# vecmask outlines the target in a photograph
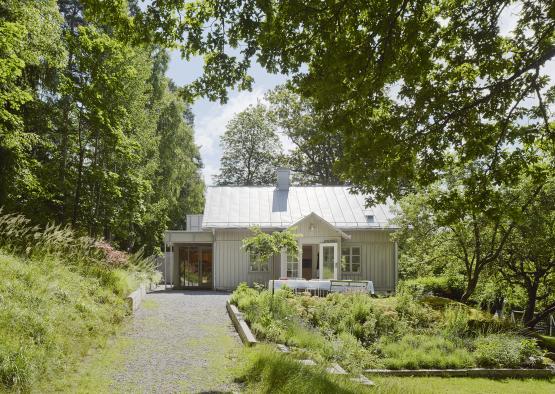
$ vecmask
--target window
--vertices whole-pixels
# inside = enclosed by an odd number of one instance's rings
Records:
[[[287,277],[290,278],[298,278],[299,276],[299,256],[295,254],[287,254]]]
[[[361,250],[359,246],[353,246],[349,247],[341,247],[341,266],[342,272],[355,273],[361,273]]]
[[[249,272],[266,272],[268,271],[269,261],[261,262],[256,261],[256,260],[253,256],[249,254]]]

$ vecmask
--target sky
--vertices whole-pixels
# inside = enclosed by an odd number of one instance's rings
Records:
[[[254,78],[253,91],[240,91],[233,90],[229,92],[229,101],[223,105],[218,102],[211,102],[206,99],[198,99],[192,107],[195,118],[195,139],[200,148],[201,156],[204,164],[203,173],[206,185],[212,184],[212,176],[218,173],[220,160],[222,152],[219,143],[219,137],[224,133],[227,124],[235,114],[256,103],[263,100],[265,92],[286,81],[286,76],[267,73],[262,67],[254,63],[250,70],[250,75]],[[179,87],[191,82],[202,74],[202,59],[196,58],[188,62],[181,58],[179,51],[175,51],[170,54],[171,58],[167,74]],[[282,143],[285,149],[290,149],[290,143],[282,137]]]
[[[229,101],[223,105],[218,102],[211,102],[206,99],[200,99],[193,105],[192,109],[195,116],[195,136],[196,142],[200,147],[201,156],[204,164],[203,173],[206,185],[212,184],[212,176],[218,173],[220,160],[222,152],[219,143],[219,138],[225,131],[226,125],[236,113],[240,112],[249,106],[263,100],[265,92],[286,81],[286,76],[267,73],[261,66],[254,62],[249,72],[254,79],[253,90],[240,92],[233,90],[229,92]],[[179,51],[170,52],[171,59],[167,74],[178,86],[182,86],[193,81],[202,74],[202,58],[194,58],[187,62],[181,58]],[[516,16],[519,12],[521,6],[517,3],[503,10],[500,21],[500,34],[505,35],[510,35],[516,24]],[[550,61],[545,65],[544,70],[551,78],[555,78],[555,61]],[[284,136],[280,136],[285,150],[291,149],[292,145]]]

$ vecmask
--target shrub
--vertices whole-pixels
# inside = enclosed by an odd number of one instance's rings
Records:
[[[382,365],[376,354],[363,346],[357,338],[347,333],[341,333],[334,342],[334,358],[340,365],[350,372],[360,374],[364,369],[380,367]]]
[[[490,315],[472,309],[462,304],[460,305],[453,305],[446,307],[443,313],[442,326],[442,332],[447,336],[453,338],[470,338],[497,333],[510,332],[513,328],[510,322],[499,319],[495,319]]]
[[[339,294],[335,293],[329,295],[322,301],[316,305],[310,316],[310,321],[314,326],[318,327],[325,332],[329,332],[335,334],[348,333],[352,335],[364,345],[368,345],[377,339],[381,335],[394,333],[399,327],[394,317],[386,314],[374,304],[372,300],[368,295],[362,294]]]
[[[432,276],[423,277],[401,281],[398,287],[398,292],[401,294],[407,294],[418,297],[423,295],[430,294],[442,297],[459,300],[464,292],[465,288],[463,278],[458,276],[450,277],[442,276],[438,277]]]
[[[398,341],[385,337],[376,346],[377,350],[383,355],[383,363],[386,368],[395,369],[410,369],[433,368],[443,369],[472,367],[474,364],[474,359],[471,354],[463,347],[459,347],[456,343],[443,337],[423,335],[405,335]]]
[[[474,344],[475,346],[475,356],[478,365],[482,367],[496,367],[513,368],[521,366],[534,366],[541,365],[542,361],[543,353],[534,339],[526,339],[512,335],[502,334],[491,334],[477,339]]]
[[[405,322],[410,328],[428,328],[436,322],[438,317],[430,307],[417,301],[411,296],[405,294],[398,297],[395,307],[395,310],[398,314],[400,320]]]

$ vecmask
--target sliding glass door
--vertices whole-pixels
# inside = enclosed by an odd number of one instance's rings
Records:
[[[192,245],[190,246],[183,246],[179,247],[179,269],[180,287],[191,288],[212,288],[212,246],[198,245]]]

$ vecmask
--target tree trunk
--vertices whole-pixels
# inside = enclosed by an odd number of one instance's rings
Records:
[[[479,277],[479,272],[473,272],[475,273],[471,274],[467,281],[466,289],[465,290],[461,298],[461,302],[466,303],[474,292],[477,286]]]
[[[536,324],[546,317],[553,313],[555,313],[555,303],[553,303],[546,308],[537,315],[530,320],[527,324],[527,327],[532,328],[534,328]]]
[[[78,173],[75,191],[74,200],[72,219],[72,227],[76,225],[79,212],[80,199],[82,186],[82,178],[84,158],[84,151],[82,138],[81,117],[80,115],[79,120],[78,136],[79,140],[79,156]]]
[[[524,324],[528,326],[531,321],[532,321],[534,317],[534,313],[536,305],[537,298],[538,284],[534,282],[527,290],[527,296],[528,298],[526,307],[524,313],[523,320]],[[529,326],[532,328],[534,326]]]

